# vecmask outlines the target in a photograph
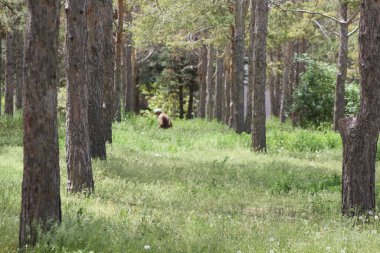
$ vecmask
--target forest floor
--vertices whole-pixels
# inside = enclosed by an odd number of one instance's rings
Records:
[[[341,143],[339,135],[330,131],[293,129],[290,125],[281,125],[275,120],[268,121],[268,154],[257,154],[250,152],[250,136],[246,134],[238,135],[227,127],[217,123],[198,120],[183,121],[175,120],[173,129],[165,130],[158,129],[155,118],[132,117],[114,126],[113,144],[107,146],[108,161],[94,161],[95,192],[92,196],[66,194],[66,183],[64,123],[60,123],[61,189],[63,218],[62,225],[53,233],[45,236],[31,252],[231,252],[380,252],[380,221],[375,214],[369,217],[345,218],[340,215],[341,161]],[[22,136],[21,117],[17,115],[15,119],[0,119],[0,252],[15,252],[17,247],[22,175]]]

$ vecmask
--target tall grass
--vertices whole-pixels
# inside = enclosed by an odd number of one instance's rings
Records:
[[[27,251],[32,252],[273,252],[377,252],[380,246],[377,234],[380,230],[380,223],[376,215],[355,219],[342,218],[340,214],[340,195],[341,143],[338,134],[328,131],[313,131],[294,129],[288,125],[281,126],[275,119],[268,122],[268,154],[255,154],[250,151],[250,136],[246,134],[238,135],[224,125],[200,120],[174,121],[174,128],[167,130],[158,129],[155,118],[129,117],[121,123],[115,124],[113,134],[114,143],[107,146],[108,161],[93,161],[96,192],[89,197],[82,195],[72,195],[65,192],[65,177],[64,124],[60,128],[63,222],[53,233],[43,236],[36,247]],[[22,173],[21,120],[1,119],[0,137],[0,252],[16,252]]]

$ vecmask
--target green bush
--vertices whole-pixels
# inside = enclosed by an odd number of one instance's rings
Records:
[[[354,82],[346,86],[345,96],[346,104],[345,112],[346,116],[353,116],[357,114],[359,110],[360,100],[360,88],[358,84]]]
[[[299,123],[302,127],[315,126],[319,126],[326,122],[331,122],[333,117],[334,98],[335,76],[335,68],[331,65],[324,63],[315,61],[306,55],[304,55],[297,60],[305,63],[307,66],[306,70],[301,76],[301,82],[294,92],[294,101],[291,110],[299,116]]]

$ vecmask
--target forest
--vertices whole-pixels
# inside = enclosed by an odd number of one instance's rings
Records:
[[[376,169],[380,159],[379,141],[380,119],[380,2],[376,0],[38,0],[0,0],[0,252],[250,252],[380,252],[379,173]]]

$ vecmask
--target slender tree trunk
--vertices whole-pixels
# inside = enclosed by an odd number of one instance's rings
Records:
[[[3,67],[2,50],[2,45],[3,37],[1,33],[0,36],[0,117],[2,114],[2,102],[1,104],[2,98],[2,92],[3,86],[2,88],[3,84],[2,86],[3,80]]]
[[[139,92],[140,94],[138,87],[138,74],[139,70],[138,69],[137,56],[137,52],[135,48],[133,48],[132,55],[132,86],[134,90],[134,111],[137,115],[139,112],[139,102],[140,104],[139,97]]]
[[[214,109],[213,115],[215,119],[216,119],[220,122],[223,122],[223,116],[222,112],[223,108],[223,58],[219,56],[216,61],[216,69],[215,88]]]
[[[224,120],[225,124],[229,125],[230,121],[230,114],[231,108],[230,110],[231,98],[231,82],[232,84],[231,65],[232,58],[231,49],[231,42],[228,42],[225,49],[224,58],[224,111],[223,109],[224,115]]]
[[[15,63],[16,67],[15,72],[15,99],[16,97],[15,103],[16,109],[19,110],[22,108],[22,97],[23,77],[23,58],[24,40],[23,35],[21,31],[16,31],[15,34],[15,47],[14,45],[15,53]]]
[[[347,76],[348,47],[348,39],[349,41],[348,32],[348,24],[344,23],[340,23],[340,46],[338,68],[335,95],[334,113],[333,124],[333,129],[338,132],[339,128],[338,121],[344,117],[345,109],[345,83]],[[340,11],[341,19],[345,21],[347,20],[347,16],[348,9],[347,2],[341,1],[340,6]]]
[[[208,48],[207,63],[207,74],[206,79],[207,89],[206,108],[207,120],[211,121],[213,118],[213,109],[214,103],[213,99],[214,95],[214,83],[213,81],[214,69],[213,65],[214,61],[214,50],[211,44]]]
[[[200,50],[199,59],[200,65],[199,63],[198,74],[200,90],[199,105],[198,111],[198,115],[201,119],[206,117],[206,106],[207,86],[206,82],[207,70],[207,48],[206,46],[202,46]]]
[[[252,132],[252,118],[253,106],[254,72],[254,60],[253,56],[254,56],[253,48],[254,48],[255,36],[254,32],[255,26],[255,17],[256,1],[254,0],[250,0],[250,13],[249,34],[249,42],[248,57],[249,61],[248,78],[248,97],[247,114],[245,122],[246,124],[245,129],[246,133],[251,134]]]
[[[106,0],[103,5],[102,11],[104,19],[103,21],[104,33],[104,48],[103,52],[104,64],[104,96],[103,100],[104,124],[105,137],[107,142],[112,143],[112,124],[114,117],[114,92],[113,88],[114,82],[114,66],[115,68],[114,59],[114,51],[113,28],[113,7],[112,0]]]
[[[339,129],[342,137],[343,143],[342,200],[342,213],[346,215],[355,215],[364,213],[368,211],[374,211],[376,207],[375,202],[375,166],[380,123],[380,110],[378,109],[380,105],[380,43],[378,33],[380,29],[380,2],[373,0],[363,0],[361,5],[360,26],[359,40],[360,52],[359,62],[361,79],[360,81],[361,89],[361,97],[360,112],[356,118],[350,118],[339,120]]]
[[[193,109],[194,99],[194,95],[195,89],[194,84],[190,84],[192,85],[189,85],[189,96],[188,105],[187,114],[186,118],[188,119],[192,119],[193,117]]]
[[[276,116],[275,114],[276,112],[276,107],[275,84],[276,80],[273,69],[271,70],[269,74],[269,87],[270,95],[271,111],[271,115]]]
[[[234,96],[235,111],[234,111],[236,122],[235,126],[235,130],[237,133],[241,133],[245,130],[244,117],[244,68],[245,46],[244,21],[243,16],[243,5],[242,0],[236,0],[235,3],[235,8],[234,12],[235,20],[235,34],[234,38],[235,43],[233,55],[234,55],[234,82],[235,88],[233,96]]]
[[[87,28],[88,33],[86,61],[87,79],[89,83],[88,87],[89,91],[88,121],[89,127],[90,145],[91,157],[93,158],[106,159],[105,133],[103,127],[104,123],[103,114],[103,41],[103,24],[100,9],[100,2],[96,0],[87,0],[87,10],[86,14],[87,18]]]
[[[133,78],[133,64],[132,59],[133,45],[133,36],[132,32],[129,30],[128,31],[126,35],[126,44],[124,60],[125,60],[126,78],[126,86],[124,99],[124,103],[125,113],[134,113],[135,111],[135,90]],[[126,8],[126,20],[129,25],[128,30],[129,28],[130,29],[132,21],[132,11],[133,7],[130,6]]]
[[[268,22],[268,15],[269,9],[267,0],[250,0],[252,1],[256,1],[255,20],[254,38],[255,38],[253,46],[253,99],[254,103],[253,107],[252,132],[252,150],[260,152],[266,152],[266,122],[265,99],[266,71],[266,42]]]
[[[179,111],[180,113],[179,118],[182,119],[184,118],[184,87],[183,85],[179,85],[178,89],[179,101]]]
[[[291,70],[290,72],[291,64],[292,50],[291,43],[287,43],[286,48],[285,46],[284,71],[283,77],[282,92],[280,110],[280,117],[281,123],[284,123],[286,119],[286,111],[288,110],[289,90],[289,84],[290,76]]]
[[[123,31],[124,9],[124,1],[122,0],[118,0],[118,20],[117,24],[116,45],[116,50],[115,83],[114,85],[115,89],[115,108],[114,106],[115,112],[115,117],[117,122],[121,122],[121,110],[120,106],[121,102],[121,95],[120,97],[122,87],[121,74],[122,49],[123,41]]]
[[[88,115],[88,90],[88,81],[86,75],[86,52],[87,31],[86,10],[86,0],[66,0],[65,8],[66,18],[66,59],[67,97],[66,120],[67,129],[66,134],[67,172],[68,176],[67,189],[70,192],[77,192],[86,191],[90,194],[94,189],[94,185],[91,162],[90,149]]]
[[[61,222],[60,180],[57,111],[57,67],[59,20],[59,11],[60,1],[27,0],[27,8],[25,57],[23,100],[24,150],[24,167],[22,187],[22,199],[19,236],[19,247],[23,248],[27,245],[35,245],[37,238],[38,231],[46,232],[54,224]],[[34,225],[39,224],[40,230]]]
[[[14,46],[15,42],[14,37],[14,33],[9,31],[6,35],[6,66],[5,93],[5,98],[4,113],[7,115],[13,115],[14,109],[14,98],[15,76],[15,61]]]

